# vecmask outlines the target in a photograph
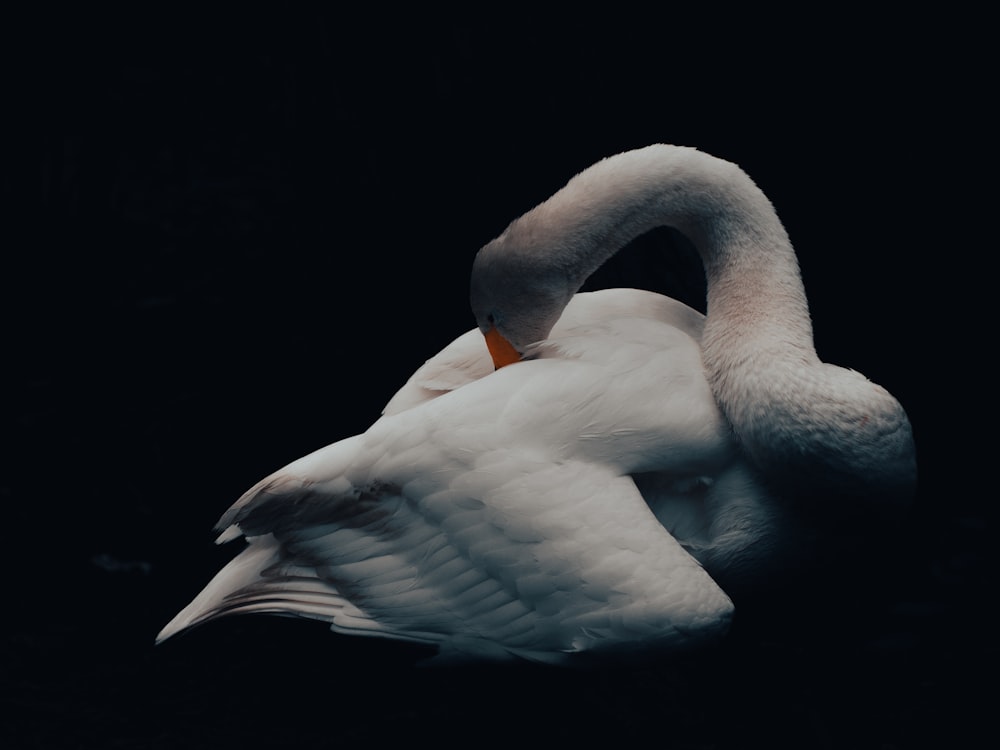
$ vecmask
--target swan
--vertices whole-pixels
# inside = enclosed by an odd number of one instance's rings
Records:
[[[738,166],[691,148],[659,144],[611,156],[590,167],[480,250],[473,263],[469,297],[477,326],[426,362],[391,399],[370,429],[307,455],[258,482],[217,523],[220,544],[244,536],[248,545],[158,634],[157,641],[224,615],[259,611],[323,619],[337,633],[390,638],[435,646],[440,660],[524,658],[553,664],[687,647],[720,637],[730,626],[735,605],[727,589],[765,575],[809,534],[800,517],[820,519],[849,507],[890,508],[913,493],[917,470],[911,429],[902,406],[885,390],[855,371],[820,362],[814,347],[806,297],[792,246],[769,200]],[[659,294],[623,289],[578,293],[587,276],[631,239],[661,224],[686,233],[701,255],[707,278],[707,317]]]

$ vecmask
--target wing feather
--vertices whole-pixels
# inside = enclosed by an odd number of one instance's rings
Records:
[[[161,640],[187,627],[236,612],[278,612],[322,619],[338,632],[385,636],[440,645],[447,651],[495,656],[496,643],[509,651],[532,655],[617,646],[640,638],[672,646],[727,627],[732,603],[691,556],[656,522],[631,479],[592,464],[577,462],[550,464],[509,455],[499,464],[522,472],[437,471],[437,481],[385,482],[368,476],[362,485],[351,484],[346,492],[329,492],[326,487],[344,488],[338,478],[276,475],[260,484],[224,515],[221,525],[238,527],[247,534],[250,543],[161,634]]]
[[[273,612],[319,618],[336,630],[436,644],[445,656],[461,653],[490,658],[513,654],[550,661],[576,651],[612,650],[633,645],[677,645],[725,630],[733,613],[730,599],[655,518],[626,471],[688,463],[693,454],[710,470],[729,459],[726,427],[702,381],[671,380],[668,397],[654,409],[631,397],[656,372],[655,388],[663,388],[663,367],[630,365],[669,356],[698,371],[701,317],[683,306],[656,313],[681,318],[687,327],[675,326],[675,347],[651,351],[648,341],[664,339],[631,322],[620,327],[634,332],[630,340],[608,324],[579,328],[592,352],[572,353],[572,336],[564,337],[561,350],[539,348],[539,359],[485,378],[475,364],[458,367],[451,381],[436,380],[428,369],[367,432],[307,455],[256,484],[223,515],[218,525],[220,543],[243,535],[249,544],[160,635],[160,640],[188,627],[236,612]],[[631,347],[620,371],[609,368],[606,346]],[[569,393],[577,400],[559,409]]]

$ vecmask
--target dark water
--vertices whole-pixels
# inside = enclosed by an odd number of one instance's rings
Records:
[[[46,18],[8,25],[8,117],[19,129],[4,147],[3,197],[10,216],[1,277],[5,336],[1,502],[6,511],[0,741],[4,748],[334,747],[354,743],[610,742],[684,748],[888,748],[965,746],[995,706],[996,641],[992,633],[994,509],[983,477],[986,449],[969,425],[988,421],[993,406],[977,394],[985,373],[966,381],[978,303],[951,248],[962,243],[954,222],[939,228],[940,206],[956,198],[946,159],[933,178],[915,154],[956,117],[959,94],[938,82],[934,50],[904,34],[888,54],[881,20],[762,42],[737,18],[722,37],[678,20],[665,35],[594,17],[528,24],[442,17],[376,18],[333,12],[299,16]],[[742,611],[730,639],[706,653],[581,674],[532,666],[431,670],[412,666],[423,653],[395,644],[335,637],[314,622],[238,617],[153,648],[153,635],[232,553],[212,546],[211,526],[224,509],[259,477],[307,451],[365,428],[414,367],[472,324],[465,297],[474,250],[580,169],[604,155],[659,140],[691,144],[741,163],[773,199],[799,251],[822,357],[863,371],[898,396],[911,415],[920,452],[921,486],[912,512],[894,532],[844,550],[823,575],[788,588],[775,602]],[[593,284],[649,286],[702,305],[699,269],[660,231],[603,271]],[[703,64],[708,50],[731,73],[718,75]]]

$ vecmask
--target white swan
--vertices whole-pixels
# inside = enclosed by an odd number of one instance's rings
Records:
[[[338,632],[381,636],[436,645],[442,654],[481,658],[518,656],[559,663],[580,655],[679,646],[726,631],[733,603],[712,578],[738,580],[766,567],[782,550],[785,519],[831,495],[846,504],[886,502],[912,492],[916,467],[909,425],[901,406],[885,391],[857,373],[821,363],[815,354],[805,297],[791,244],[766,197],[738,167],[692,149],[658,145],[610,157],[583,172],[480,251],[473,269],[471,304],[497,367],[494,373],[480,334],[462,336],[418,371],[369,430],[311,454],[270,475],[244,495],[220,520],[221,542],[245,535],[250,544],[158,635],[158,640],[226,613],[273,612],[320,618]],[[596,266],[638,234],[662,224],[684,231],[702,253],[708,284],[708,318],[670,299],[630,289],[573,296]]]

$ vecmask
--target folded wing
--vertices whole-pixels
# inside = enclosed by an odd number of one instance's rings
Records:
[[[243,534],[250,543],[159,636],[160,641],[188,627],[232,613],[253,612],[292,614],[324,620],[339,633],[372,635],[437,645],[443,655],[498,659],[513,655],[557,662],[576,652],[616,651],[634,646],[677,646],[725,631],[732,613],[731,601],[692,557],[656,521],[630,478],[598,465],[573,461],[553,464],[512,448],[477,454],[465,465],[431,456],[381,464],[371,456],[379,447],[361,436],[325,448],[276,473],[248,492],[222,519],[224,540]]]

